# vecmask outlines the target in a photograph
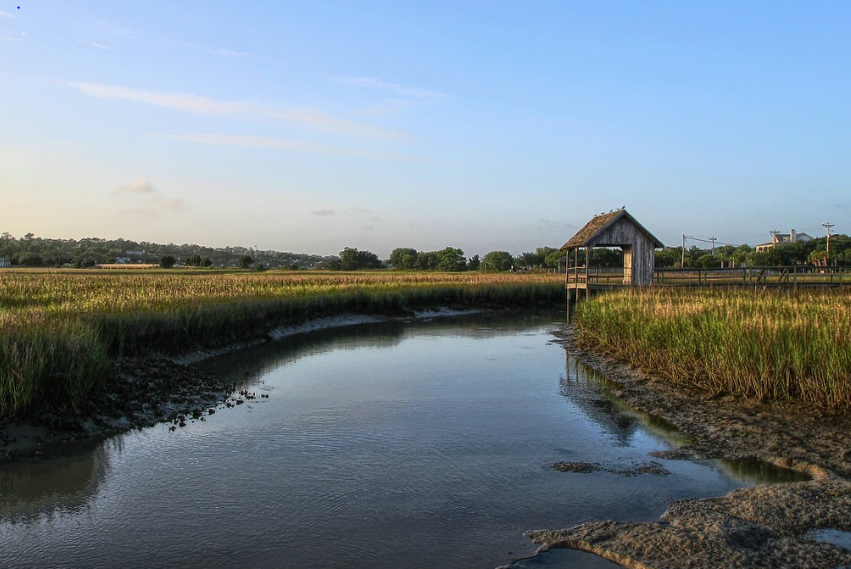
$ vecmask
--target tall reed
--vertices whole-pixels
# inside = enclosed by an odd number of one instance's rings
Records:
[[[0,276],[0,418],[17,416],[50,400],[75,405],[110,377],[113,359],[154,350],[174,352],[261,336],[280,325],[346,312],[391,314],[426,306],[522,306],[564,300],[563,278],[555,275],[481,275],[474,273],[301,273],[225,274],[160,272],[121,274],[66,271],[55,272],[1,271]]]
[[[582,345],[602,348],[632,363],[652,371],[675,384],[710,394],[730,394],[766,400],[794,400],[833,411],[851,408],[851,353],[846,332],[851,329],[851,290],[811,289],[796,292],[791,291],[736,289],[650,289],[603,295],[578,305],[575,320]]]

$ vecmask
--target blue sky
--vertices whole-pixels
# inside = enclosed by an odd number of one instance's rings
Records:
[[[824,235],[823,222],[834,223],[833,233],[851,231],[851,2],[782,2],[430,1],[416,4],[396,1],[146,2],[0,0],[0,232],[71,238],[90,236],[332,254],[349,245],[385,256],[396,246],[428,251],[454,245],[469,255],[497,250],[519,253],[542,245],[559,246],[595,214],[623,206],[666,244],[679,245],[683,233],[733,244],[766,242],[772,229]]]

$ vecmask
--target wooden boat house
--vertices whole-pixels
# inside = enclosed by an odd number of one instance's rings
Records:
[[[584,289],[587,297],[592,289],[603,290],[635,286],[648,286],[652,284],[655,270],[655,249],[664,247],[663,243],[654,236],[631,215],[623,208],[596,216],[591,220],[559,249],[567,251],[566,285],[568,290],[576,290],[577,299],[580,291]],[[591,267],[591,252],[594,247],[618,247],[622,249],[624,262],[623,272],[602,272]],[[585,264],[580,266],[580,248],[585,250]]]

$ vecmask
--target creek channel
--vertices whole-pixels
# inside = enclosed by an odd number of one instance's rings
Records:
[[[0,466],[0,567],[350,567],[545,567],[602,568],[616,565],[583,552],[559,550],[531,558],[536,548],[522,533],[528,529],[566,527],[593,520],[643,521],[659,518],[670,500],[721,495],[740,486],[785,480],[782,474],[758,465],[659,460],[648,454],[682,444],[682,435],[619,404],[604,381],[571,359],[549,333],[559,325],[559,315],[473,315],[364,324],[297,335],[208,359],[196,366],[236,383],[254,397],[171,431],[169,423],[117,436],[59,458],[11,463]],[[591,472],[563,472],[552,468],[556,462],[595,464]]]

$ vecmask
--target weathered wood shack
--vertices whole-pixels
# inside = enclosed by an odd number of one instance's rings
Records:
[[[584,289],[589,292],[594,286],[591,269],[591,252],[594,247],[618,247],[622,249],[624,258],[623,277],[620,286],[648,286],[652,284],[655,268],[655,249],[665,246],[623,208],[596,216],[590,221],[559,249],[567,251],[568,268],[571,264],[571,252],[573,256],[573,266],[567,270],[567,288]],[[585,248],[585,266],[579,267],[579,250]],[[598,288],[614,288],[606,279],[607,284]]]

